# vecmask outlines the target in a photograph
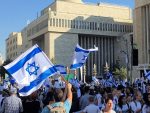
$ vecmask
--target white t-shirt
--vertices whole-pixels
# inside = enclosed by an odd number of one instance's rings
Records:
[[[95,98],[98,102],[98,106],[101,107],[102,107],[101,98],[102,98],[101,94],[96,94]]]
[[[110,113],[117,113],[113,110],[111,110]],[[101,111],[100,113],[105,113]]]
[[[140,102],[136,101],[132,101],[130,104],[131,109],[134,113],[138,110],[142,108],[142,106]]]
[[[100,113],[99,107],[93,104],[90,104],[84,108],[83,112],[90,113]]]
[[[142,109],[142,113],[149,113],[150,111],[150,106],[147,106],[145,103]]]
[[[129,110],[129,106],[126,104],[121,107],[123,108],[118,107],[118,111],[125,113]]]

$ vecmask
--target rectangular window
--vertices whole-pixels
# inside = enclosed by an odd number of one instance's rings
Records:
[[[73,21],[71,19],[71,28],[73,28]]]
[[[61,19],[59,19],[59,27],[61,27]]]
[[[97,30],[97,22],[95,22],[95,30]]]
[[[71,20],[68,20],[68,27],[71,28]]]
[[[56,19],[56,27],[58,27],[58,19]]]
[[[79,22],[79,29],[81,29],[81,28],[82,24],[81,26],[82,22],[80,20]]]
[[[87,29],[87,22],[85,20],[85,29]]]
[[[64,19],[62,19],[62,27],[64,27]]]
[[[90,23],[88,22],[86,22],[86,27],[89,31],[90,25]]]
[[[76,27],[74,28],[78,29],[78,20],[76,20],[75,25]]]
[[[112,27],[113,27],[111,23],[110,26],[110,31],[114,30],[113,29]]]
[[[75,28],[75,20],[71,20],[71,28]]]
[[[55,26],[55,18],[53,18],[53,26]]]
[[[51,27],[52,25],[52,18],[50,18],[50,23],[49,23]]]
[[[86,22],[82,21],[82,29],[85,29],[85,23]]]
[[[67,27],[67,20],[65,18],[65,27]]]
[[[90,30],[94,30],[94,22],[90,22]]]

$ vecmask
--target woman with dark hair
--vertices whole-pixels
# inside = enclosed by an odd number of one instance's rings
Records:
[[[35,92],[33,93],[27,97],[26,101],[24,103],[24,113],[39,113],[41,109],[39,100],[37,99],[38,95],[37,92]]]
[[[142,109],[142,113],[150,113],[150,93],[148,93],[147,98],[144,105]]]
[[[123,95],[119,97],[118,104],[118,109],[119,113],[129,113],[129,105],[127,104],[125,95]]]
[[[102,113],[116,113],[113,109],[113,98],[112,94],[108,94],[108,96],[105,100],[105,107],[102,111]]]

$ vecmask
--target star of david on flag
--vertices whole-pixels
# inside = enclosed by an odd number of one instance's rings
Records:
[[[29,95],[41,87],[41,86],[47,78],[56,74],[57,72],[56,68],[55,67],[48,58],[44,52],[40,49],[38,45],[35,45],[29,49],[12,62],[4,67],[11,75],[15,80],[17,84],[18,82],[19,88],[19,92],[20,96],[27,96]]]
[[[98,48],[96,47],[93,49],[85,49],[81,48],[77,43],[77,45],[75,49],[73,60],[73,63],[71,64],[70,69],[74,70],[75,69],[82,67],[86,61],[86,59],[87,59],[90,52],[94,51],[98,51]]]
[[[28,62],[28,65],[26,69],[27,72],[31,75],[37,75],[37,71],[39,70],[39,67],[35,65],[35,62],[34,62],[30,64]]]

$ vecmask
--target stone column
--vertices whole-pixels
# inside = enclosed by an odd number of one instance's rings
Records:
[[[51,50],[50,45],[51,47],[50,40],[50,32],[49,32],[45,34],[44,37],[44,51],[48,57],[50,59],[51,59],[50,48]]]

